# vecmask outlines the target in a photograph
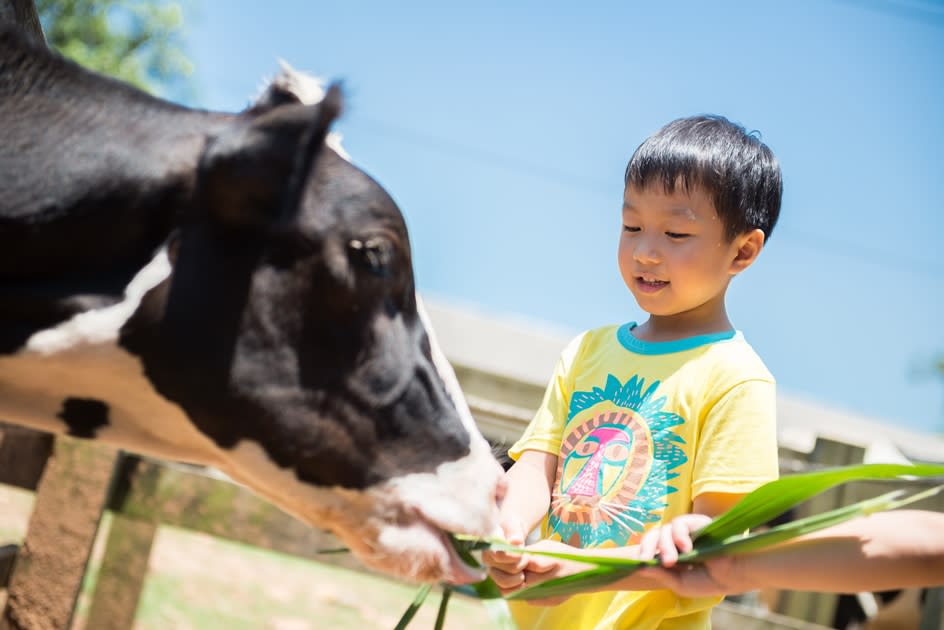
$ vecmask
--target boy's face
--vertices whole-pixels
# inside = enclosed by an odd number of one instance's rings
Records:
[[[664,193],[660,185],[640,189],[630,185],[624,190],[623,223],[618,255],[621,275],[641,308],[654,316],[666,316],[703,311],[706,318],[714,317],[715,306],[723,310],[724,292],[731,277],[743,267],[737,264],[741,238],[730,241],[725,237],[723,224],[709,196],[698,188],[686,192],[677,190],[671,194]]]

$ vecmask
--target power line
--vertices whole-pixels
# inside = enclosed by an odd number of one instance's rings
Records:
[[[612,182],[578,175],[539,163],[501,153],[493,150],[476,147],[422,132],[417,131],[372,118],[360,117],[359,122],[369,127],[376,133],[421,147],[503,169],[511,169],[523,174],[559,185],[612,199]]]
[[[833,0],[838,4],[888,15],[924,25],[935,27],[944,27],[944,3],[939,2],[915,0]]]
[[[392,124],[373,118],[359,117],[359,123],[370,128],[372,132],[415,146],[470,161],[517,172],[559,186],[612,199],[612,182],[583,177],[535,162],[503,154],[492,149],[485,149]],[[944,266],[940,262],[884,251],[880,249],[829,237],[817,232],[783,226],[778,228],[778,232],[786,232],[803,246],[880,266],[939,278],[944,277]]]

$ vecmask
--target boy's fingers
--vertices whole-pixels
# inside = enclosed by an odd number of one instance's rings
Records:
[[[676,549],[672,527],[667,526],[661,528],[659,534],[659,554],[662,565],[666,567],[674,566],[678,558],[678,550]]]
[[[638,558],[642,560],[649,560],[654,558],[658,550],[659,528],[654,528],[646,532],[640,542],[638,550]]]
[[[516,546],[520,546],[524,544],[526,536],[523,525],[518,520],[510,520],[501,524],[505,539],[508,543]]]
[[[516,563],[522,554],[518,553],[509,552],[501,550],[495,550],[493,551],[483,551],[482,556],[483,561],[489,564],[509,564]]]
[[[490,568],[507,573],[520,573],[528,564],[528,558],[523,555],[518,554],[502,558],[486,558],[484,553],[482,559],[485,565]]]
[[[509,572],[497,569],[489,570],[489,575],[502,592],[503,595],[519,589],[523,586],[525,579],[525,575],[523,571]]]
[[[675,546],[679,552],[685,553],[692,550],[693,546],[691,535],[691,529],[688,523],[678,520],[674,520],[671,525],[672,535]]]
[[[552,557],[537,555],[529,555],[526,570],[530,572],[539,573],[545,573],[559,567],[561,561]]]

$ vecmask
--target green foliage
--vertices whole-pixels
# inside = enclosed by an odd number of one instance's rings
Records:
[[[36,5],[48,44],[61,53],[88,68],[120,79],[147,90],[160,92],[187,91],[186,78],[192,73],[192,66],[182,51],[183,45],[182,34],[183,10],[180,3],[164,0],[37,0]]]

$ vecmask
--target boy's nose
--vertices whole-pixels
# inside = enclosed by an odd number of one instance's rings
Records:
[[[634,260],[642,264],[650,264],[658,262],[660,260],[660,256],[656,247],[647,240],[644,239],[639,241],[633,251]]]

